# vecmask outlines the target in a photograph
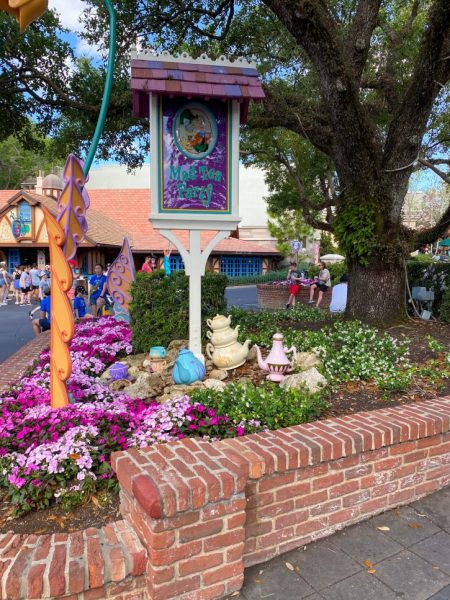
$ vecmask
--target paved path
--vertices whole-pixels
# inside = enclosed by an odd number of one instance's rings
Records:
[[[450,600],[450,486],[408,506],[393,510],[346,529],[330,537],[286,554],[264,564],[254,566],[246,570],[244,586],[240,593],[229,598],[247,600],[423,600]]]
[[[254,285],[247,286],[229,287],[226,290],[226,295],[228,306],[236,306],[244,308],[253,309],[258,307],[256,286]]]
[[[26,343],[31,340],[34,336],[31,325],[31,321],[28,315],[30,309],[35,308],[36,305],[31,306],[19,306],[9,302],[7,306],[0,306],[0,363],[16,352]]]

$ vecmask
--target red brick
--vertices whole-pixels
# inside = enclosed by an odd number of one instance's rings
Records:
[[[368,475],[372,473],[373,467],[372,463],[360,465],[354,468],[348,469],[345,473],[345,480],[349,480],[362,477]]]
[[[391,470],[390,474],[390,478],[392,481],[397,480],[410,475],[416,472],[416,467],[417,466],[409,464],[411,465],[405,465],[401,467]]]
[[[402,457],[391,457],[374,463],[374,468],[376,472],[387,470],[390,470],[394,468],[399,467],[402,463]]]
[[[396,491],[397,490],[399,485],[398,481],[393,481],[395,482],[392,482],[380,485],[372,489],[372,497],[375,498],[385,496]]]
[[[416,462],[425,458],[428,456],[428,451],[425,449],[421,449],[423,450],[418,450],[415,452],[409,454],[404,457],[404,463],[406,464]]]
[[[241,543],[227,550],[226,555],[226,561],[230,563],[235,561],[239,559],[242,559],[244,551],[244,543]]]
[[[257,522],[249,524],[246,523],[245,528],[246,536],[247,538],[252,537],[257,537],[266,533],[269,533],[272,529],[272,520]]]
[[[370,490],[366,489],[367,490],[362,490],[354,494],[346,496],[342,499],[343,507],[355,506],[370,499],[371,495]]]
[[[175,576],[175,569],[173,566],[160,568],[156,569],[152,564],[148,571],[148,576],[151,583],[156,585],[157,584],[166,583],[173,580]]]
[[[225,549],[226,547],[234,545],[244,541],[245,537],[245,533],[243,528],[242,528],[224,534],[218,535],[213,538],[209,538],[204,540],[204,551],[207,552],[218,549]]]
[[[329,472],[331,463],[325,462],[305,469],[297,472],[296,481],[306,481],[325,474]]]
[[[387,496],[383,496],[378,498],[372,499],[365,502],[360,505],[360,509],[362,513],[374,513],[385,508],[387,504]]]
[[[360,506],[353,506],[355,507],[348,508],[341,510],[329,515],[328,520],[330,526],[343,523],[351,520],[358,516],[360,511]]]
[[[209,537],[221,532],[223,528],[224,522],[221,518],[213,521],[209,521],[191,526],[186,527],[179,530],[179,538],[181,543],[189,542],[189,541],[206,537]]]
[[[33,550],[25,547],[21,547],[9,572],[6,583],[6,596],[8,600],[18,600],[21,596],[20,591],[22,578],[26,572],[31,555]]]
[[[231,500],[218,504],[205,507],[201,512],[202,520],[207,521],[205,520],[214,519],[225,515],[232,514],[242,511],[246,509],[246,498],[239,498],[237,499]]]
[[[353,480],[334,486],[329,489],[329,499],[333,499],[337,497],[341,497],[358,490],[360,486],[360,482],[357,480]]]
[[[200,575],[193,576],[195,577],[177,579],[175,582],[164,585],[150,586],[150,592],[149,597],[153,600],[167,600],[170,598],[180,598],[187,593],[201,588]]]
[[[188,483],[191,491],[192,505],[192,509],[197,509],[201,508],[205,505],[206,501],[206,495],[207,491],[206,486],[202,480],[198,477],[195,477],[188,480]]]
[[[107,544],[113,545],[118,543],[117,535],[116,534],[113,525],[110,523],[103,527],[103,530]]]
[[[155,519],[158,519],[162,517],[162,502],[160,494],[151,480],[147,477],[143,475],[138,475],[132,482],[132,493],[143,509],[148,515]]]
[[[255,493],[250,495],[246,492],[247,498],[248,496],[247,508],[255,508],[258,506],[263,506],[271,504],[275,501],[275,496],[274,492],[267,492],[259,494]]]
[[[196,596],[196,600],[213,600],[224,597],[226,593],[226,588],[225,584],[216,584],[218,585],[211,586],[205,589],[199,590]],[[233,592],[236,589],[230,589],[229,592]],[[240,585],[237,589],[240,589]]]
[[[216,553],[207,555],[203,555],[196,558],[183,561],[178,564],[178,568],[179,576],[182,577],[189,575],[193,573],[204,571],[222,564],[224,557],[222,552],[218,552]]]
[[[393,506],[404,503],[408,501],[414,497],[414,490],[410,488],[403,490],[394,492],[388,496],[388,505]]]
[[[222,582],[230,578],[243,574],[244,569],[242,561],[238,561],[234,563],[222,565],[219,569],[208,571],[202,574],[202,580],[204,585],[210,585],[215,583]]]
[[[310,508],[310,514],[312,517],[337,511],[342,507],[342,499],[338,499],[326,503],[317,505]]]
[[[441,443],[441,435],[436,435],[438,436],[434,436],[426,438],[419,439],[417,442],[417,448],[419,449],[433,447],[439,446]]]
[[[66,545],[59,545],[55,547],[49,571],[50,595],[56,597],[64,594],[65,590],[65,580],[64,576],[66,561]]]
[[[277,474],[264,479],[259,482],[259,491],[262,492],[273,489],[282,487],[286,485],[290,484],[294,482],[294,471],[283,474]]]
[[[85,590],[85,568],[83,563],[75,561],[70,561],[69,565],[68,582],[68,591],[71,593],[79,593]]]
[[[30,600],[33,599],[41,598],[43,591],[43,576],[46,566],[45,564],[36,564],[35,566],[34,564],[28,573],[27,581],[28,579],[28,585],[27,596]]]
[[[436,479],[422,483],[417,486],[416,487],[414,491],[415,491],[416,496],[427,494],[432,492],[440,488],[440,485],[439,480]]]
[[[438,446],[430,448],[429,449],[429,456],[431,457],[433,456],[445,454],[450,452],[450,441],[449,441],[442,443]]]
[[[365,489],[375,487],[381,484],[389,482],[390,477],[390,473],[387,471],[381,471],[369,476],[361,478],[360,485],[361,489]]]
[[[360,463],[360,455],[352,455],[354,456],[349,456],[333,461],[330,465],[330,470],[345,470],[348,468],[354,467]]]
[[[158,566],[172,565],[174,563],[186,558],[200,554],[202,547],[202,541],[196,540],[185,544],[164,550],[155,550],[149,547],[149,556],[151,564]],[[205,543],[211,543],[223,537],[223,535],[205,539]],[[206,550],[215,549],[219,546],[206,548]],[[225,534],[226,537],[232,534]]]
[[[110,567],[110,574],[111,580],[115,582],[123,580],[126,576],[126,568],[125,557],[123,551],[120,547],[114,547],[109,549],[108,556]],[[89,573],[90,575],[90,568]]]
[[[94,588],[102,586],[104,582],[104,562],[101,549],[100,540],[97,538],[90,538],[87,540],[88,556],[88,560],[89,584],[91,588]]]
[[[389,453],[389,448],[379,448],[381,449],[366,452],[360,455],[361,463],[372,462],[376,462],[387,457]]]
[[[277,502],[285,500],[298,496],[302,496],[308,494],[311,490],[311,486],[309,481],[301,481],[285,487],[276,491],[275,496]]]
[[[307,536],[312,533],[316,533],[323,530],[327,528],[328,524],[328,517],[322,517],[318,519],[310,519],[299,525],[295,528],[295,534],[296,538],[303,537]],[[297,539],[297,546],[301,545]],[[281,552],[282,545],[280,544],[279,548]],[[306,543],[303,540],[302,543]]]
[[[193,511],[189,512],[168,518],[152,521],[152,530],[157,533],[164,532],[170,530],[175,530],[194,523],[199,521],[200,515],[200,511]],[[214,519],[219,515],[213,514]],[[214,513],[214,509],[212,512]]]
[[[426,479],[429,480],[442,477],[447,476],[450,474],[450,469],[449,465],[442,465],[442,466],[432,469],[426,472]]]
[[[258,549],[269,548],[277,548],[281,541],[287,540],[291,539],[295,537],[295,530],[293,525],[283,528],[279,528],[275,531],[267,535],[262,536],[257,540]]]
[[[313,493],[296,499],[295,502],[295,509],[299,509],[317,504],[325,501],[328,499],[328,495],[327,490],[321,490],[323,491]]]
[[[409,441],[411,442],[407,442],[395,445],[391,447],[390,446],[389,452],[390,456],[404,455],[413,451],[416,450],[417,446],[417,441]]]
[[[264,507],[257,509],[258,519],[262,518],[262,519],[276,516],[282,514],[288,513],[294,510],[294,500],[291,500],[280,503],[277,503]]]
[[[107,592],[106,591],[104,587],[100,587],[102,588],[90,589],[86,591],[85,591],[83,596],[83,600],[105,600]]]
[[[291,525],[295,525],[303,522],[307,520],[309,516],[309,510],[304,510],[302,511],[295,511],[288,514],[283,515],[275,519],[275,529],[283,529]]]
[[[228,517],[227,523],[227,527],[229,530],[244,526],[246,521],[246,516],[245,512],[241,512],[241,513]]]
[[[51,544],[51,535],[40,535],[38,543],[34,555],[33,560],[37,562],[38,561],[45,560],[49,557]]]

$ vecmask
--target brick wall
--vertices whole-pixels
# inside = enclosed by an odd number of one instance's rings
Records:
[[[17,352],[5,361],[0,364],[0,392],[19,379],[21,375],[33,361],[37,359],[42,351],[50,346],[50,332],[45,332],[40,335],[26,344]]]
[[[58,598],[69,600],[147,600],[145,571],[147,560],[147,556],[135,533],[125,520],[107,525],[101,529],[91,528],[80,532],[39,535],[22,535],[10,533],[0,535],[0,597],[4,600],[24,600]]]
[[[258,304],[260,307],[273,309],[284,308],[289,298],[288,286],[276,286],[269,284],[257,284],[257,292]],[[309,300],[310,287],[301,287],[296,297],[296,301],[306,305]],[[328,308],[331,301],[331,290],[324,294],[321,304],[321,308]],[[317,290],[315,296],[315,300],[317,300]]]
[[[203,440],[188,439],[147,449],[115,453],[113,461],[121,486],[122,515],[136,531],[149,556],[147,580],[150,599],[206,600],[221,597],[239,589],[242,583],[244,568],[333,533],[338,529],[393,507],[410,502],[426,494],[450,484],[450,397],[400,407],[357,414],[211,444]]]

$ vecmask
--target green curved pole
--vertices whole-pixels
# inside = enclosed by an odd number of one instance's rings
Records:
[[[114,8],[110,0],[104,0],[109,13],[109,22],[110,32],[109,51],[107,72],[102,102],[96,128],[91,143],[88,154],[84,163],[83,169],[85,177],[87,177],[95,155],[103,130],[106,118],[111,95],[113,81],[116,50],[116,16]]]

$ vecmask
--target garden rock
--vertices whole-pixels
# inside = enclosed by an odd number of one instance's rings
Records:
[[[313,352],[299,352],[292,362],[292,366],[301,369],[301,371],[306,371],[314,367],[318,367],[322,366],[322,362],[317,354]]]
[[[131,385],[131,382],[127,379],[121,379],[111,382],[109,386],[112,391],[120,391]]]
[[[228,372],[222,369],[213,369],[209,374],[209,379],[217,380],[221,381],[225,380],[228,376]]]
[[[189,340],[173,340],[168,347],[167,354],[167,358],[170,363],[174,362],[178,356],[180,349],[189,346]]]
[[[105,381],[109,381],[111,378],[111,376],[109,368],[105,370],[100,377],[100,380]]]
[[[280,387],[288,389],[298,389],[304,387],[310,392],[313,393],[317,392],[327,385],[327,379],[314,367],[300,373],[289,375],[281,382]]]
[[[220,392],[224,390],[226,386],[226,384],[222,381],[218,379],[211,378],[204,381],[204,386],[208,389],[212,389]]]
[[[134,366],[140,368],[142,367],[144,362],[148,357],[149,356],[145,353],[140,353],[142,354],[130,355],[125,357],[119,361],[125,364],[126,364],[130,367]]]
[[[135,383],[131,384],[127,389],[127,395],[133,398],[141,398],[143,399],[151,397],[157,396],[160,392],[162,388],[162,382],[159,378],[156,381],[154,376],[159,374],[152,374],[144,372],[139,375],[139,376]]]
[[[132,377],[138,377],[142,371],[141,369],[136,366],[130,366],[128,370],[128,374]]]
[[[174,398],[178,398],[183,396],[188,395],[195,389],[204,389],[205,387],[204,382],[198,381],[190,385],[170,385],[164,389],[164,394],[158,398],[158,402],[162,403],[166,402]]]

